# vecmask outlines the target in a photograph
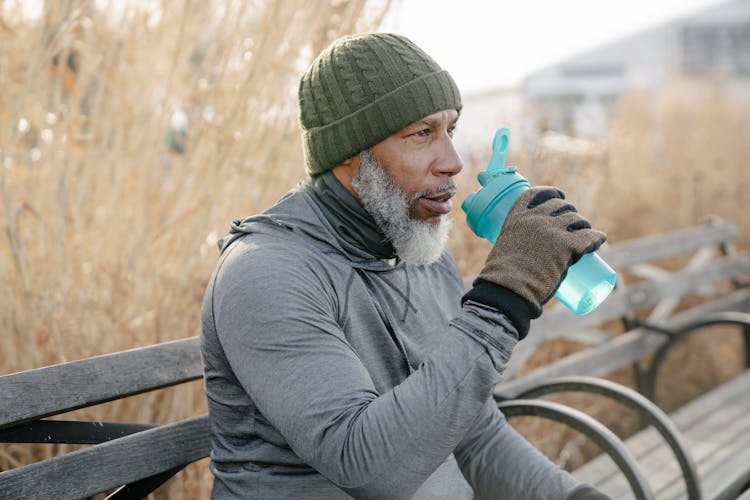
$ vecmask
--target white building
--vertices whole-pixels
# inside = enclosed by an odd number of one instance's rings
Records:
[[[662,86],[675,77],[720,78],[746,88],[750,78],[750,0],[731,0],[690,15],[607,44],[566,60],[528,76],[523,83],[521,91],[526,102],[532,104],[535,127],[540,131],[549,130],[580,136],[599,135],[606,130],[609,112],[617,97],[634,88],[653,89]]]

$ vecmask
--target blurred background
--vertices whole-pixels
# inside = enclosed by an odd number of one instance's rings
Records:
[[[296,104],[297,80],[314,56],[339,35],[385,29],[408,35],[454,75],[465,96],[456,142],[466,167],[458,180],[461,198],[477,188],[476,173],[486,167],[494,130],[504,124],[512,129],[508,159],[533,183],[557,184],[594,224],[608,233],[611,242],[697,224],[712,214],[728,218],[740,226],[739,248],[750,248],[750,172],[750,0],[660,2],[599,2],[566,2],[568,10],[556,10],[555,2],[526,1],[531,10],[514,12],[505,2],[445,2],[369,0],[204,0],[200,1],[120,0],[0,0],[0,373],[8,373],[198,334],[200,301],[217,256],[216,243],[233,220],[263,210],[304,177]],[[206,411],[200,382],[87,410],[85,418],[114,421],[166,422]],[[465,277],[477,272],[490,246],[471,234],[458,210],[450,247]],[[726,358],[736,353],[731,341],[692,346],[704,377],[685,390],[695,392],[726,374]],[[164,487],[157,497],[204,498],[211,487],[206,461],[201,461]],[[69,450],[70,446],[0,446],[0,468],[5,469]],[[578,348],[568,340],[547,343],[531,363],[540,364]],[[560,449],[554,445],[544,450],[559,459]]]

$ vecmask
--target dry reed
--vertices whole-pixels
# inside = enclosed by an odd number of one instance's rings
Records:
[[[44,2],[38,19],[22,18],[21,0],[0,4],[0,200],[0,296],[5,297],[0,308],[0,367],[6,373],[198,334],[201,296],[217,255],[215,240],[228,228],[229,220],[258,211],[275,200],[304,173],[296,117],[296,89],[299,75],[317,53],[338,36],[377,27],[389,1],[366,0],[272,1],[99,2],[79,0]],[[109,404],[83,412],[88,419],[163,423],[206,411],[200,383]],[[174,481],[162,495],[177,498],[205,498],[211,482],[204,461]],[[68,446],[11,446],[2,447],[0,470],[66,451]]]

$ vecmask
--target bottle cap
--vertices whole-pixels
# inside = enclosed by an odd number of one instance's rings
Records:
[[[499,233],[507,213],[521,192],[529,188],[530,184],[525,178],[518,173],[515,166],[504,167],[507,151],[510,132],[505,126],[497,130],[492,145],[492,156],[485,170],[478,174],[478,181],[483,187],[476,192],[469,194],[462,204],[462,210],[466,213],[468,226],[478,235],[494,241]],[[496,230],[487,231],[488,217],[492,218],[491,224]]]

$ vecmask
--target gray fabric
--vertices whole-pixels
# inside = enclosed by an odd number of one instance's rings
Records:
[[[492,388],[498,381],[516,341],[511,323],[496,310],[469,302],[459,309],[462,285],[455,263],[446,251],[437,263],[426,266],[390,265],[339,238],[308,193],[296,190],[260,216],[235,223],[205,295],[202,313],[202,347],[213,444],[211,468],[215,476],[212,498],[405,499],[409,498],[462,499],[477,498],[562,498],[577,484],[573,478],[550,463],[514,432],[491,401]]]
[[[591,486],[587,484],[581,484],[569,493],[565,500],[612,500],[611,497],[597,490]]]

